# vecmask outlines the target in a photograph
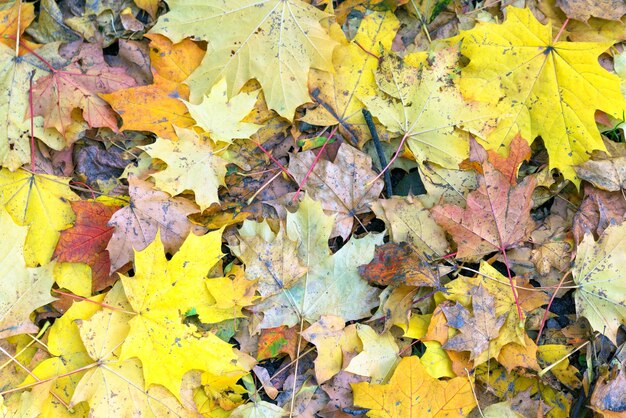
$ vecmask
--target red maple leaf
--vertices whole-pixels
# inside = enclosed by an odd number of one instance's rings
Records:
[[[111,217],[120,207],[114,206],[108,206],[98,202],[82,201],[70,202],[77,218],[74,226],[61,232],[61,235],[53,256],[60,262],[86,263],[92,268],[92,290],[97,291],[110,286],[114,280],[109,273],[110,267],[109,253],[106,248],[115,228],[106,225]]]

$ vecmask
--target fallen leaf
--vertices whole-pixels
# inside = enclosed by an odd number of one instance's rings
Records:
[[[440,418],[462,414],[464,416],[470,412],[476,404],[469,381],[466,377],[457,377],[443,382],[429,376],[419,358],[415,356],[402,358],[388,384],[371,384],[366,382],[353,384],[354,398],[354,405],[370,409],[366,415],[370,417],[388,417],[417,416],[427,418]]]
[[[122,345],[121,360],[137,357],[141,360],[146,385],[159,384],[169,389],[172,394],[179,397],[183,375],[188,371],[194,369],[207,372],[211,378],[214,390],[220,392],[238,389],[236,382],[249,371],[241,361],[237,352],[229,345],[210,332],[198,337],[196,327],[184,324],[185,313],[194,310],[203,321],[203,309],[209,308],[213,299],[206,286],[205,278],[208,272],[222,256],[220,248],[222,231],[218,230],[202,236],[188,235],[178,252],[168,261],[165,256],[165,249],[158,232],[152,243],[143,250],[135,252],[135,277],[120,276],[134,316],[129,320],[130,330]]]
[[[75,201],[70,204],[76,216],[76,221],[72,227],[61,232],[60,237],[52,257],[63,263],[86,263],[91,267],[92,283],[92,289],[94,293],[111,285],[117,279],[110,276],[110,263],[109,254],[106,248],[113,234],[114,228],[107,225],[111,217],[120,207],[107,205],[95,201]]]
[[[261,361],[262,360],[272,358],[277,358],[281,354],[287,354],[292,361],[298,356],[297,351],[298,336],[297,335],[298,331],[296,327],[291,327],[279,326],[281,327],[271,328],[261,330],[258,341],[257,360]]]
[[[513,186],[505,175],[496,170],[486,159],[486,152],[476,142],[472,142],[471,161],[480,163],[484,174],[478,176],[479,188],[467,195],[467,205],[465,209],[452,205],[442,205],[433,207],[431,211],[436,221],[452,234],[458,246],[457,257],[461,258],[482,255],[497,251],[506,251],[527,238],[534,224],[530,216],[530,210],[532,203],[532,192],[535,186],[535,177],[526,177],[520,184]]]
[[[393,336],[389,331],[379,335],[369,326],[362,324],[356,324],[356,331],[363,345],[363,349],[357,356],[353,358],[345,369],[345,371],[359,375],[370,377],[373,384],[381,383],[388,380],[390,374],[398,362],[399,354],[399,348]]]
[[[129,320],[132,315],[119,311],[122,309],[127,311],[131,309],[121,285],[117,285],[107,295],[103,302],[108,306],[112,306],[118,309],[105,309],[97,312],[87,320],[77,320],[81,338],[90,357],[98,366],[88,369],[76,387],[70,405],[72,407],[83,401],[89,402],[90,413],[96,415],[105,415],[113,413],[117,416],[127,416],[137,411],[150,411],[149,416],[158,417],[172,415],[183,417],[196,416],[183,408],[174,396],[161,386],[153,385],[145,387],[141,362],[137,359],[119,360],[119,349],[129,332]]]
[[[374,258],[370,263],[359,267],[359,274],[369,282],[384,286],[404,284],[410,286],[423,286],[438,287],[440,275],[429,266],[425,260],[421,258],[413,247],[403,241],[401,244],[388,243],[376,248]]]
[[[24,256],[27,267],[33,267],[47,264],[51,258],[60,236],[60,232],[70,227],[76,218],[69,203],[79,198],[69,188],[70,179],[56,176],[41,174],[31,174],[25,171],[10,172],[5,168],[0,171],[0,204],[4,206],[16,224],[29,227],[24,246]]]
[[[331,56],[336,43],[327,33],[319,22],[329,16],[310,5],[293,0],[247,0],[232,4],[224,0],[214,4],[201,4],[190,7],[184,0],[175,0],[168,3],[170,11],[152,29],[152,33],[161,33],[176,42],[190,36],[209,42],[210,52],[187,81],[191,91],[191,102],[197,102],[220,78],[225,78],[228,84],[228,97],[234,96],[249,79],[256,78],[264,89],[268,106],[284,117],[291,119],[297,106],[309,101],[307,79],[310,67],[332,72]]]
[[[479,129],[475,129],[476,122],[480,121],[483,127],[488,126],[495,112],[487,107],[475,102],[469,102],[464,99],[454,81],[458,58],[458,48],[448,48],[436,52],[431,65],[423,64],[419,69],[409,66],[393,55],[386,54],[375,76],[379,90],[376,96],[358,96],[370,112],[394,135],[403,137],[417,162],[421,163],[427,160],[446,168],[455,169],[468,155],[468,134],[458,129],[469,129],[476,134],[481,134]]]
[[[626,376],[623,366],[617,366],[617,376],[613,377],[604,375],[600,376],[591,397],[590,404],[592,409],[607,418],[620,418],[626,409],[626,402],[623,395],[626,391]]]
[[[151,183],[131,177],[129,181],[129,191],[130,201],[128,205],[115,212],[107,225],[116,228],[107,246],[111,262],[111,274],[132,260],[133,250],[140,251],[146,248],[154,239],[159,228],[166,251],[172,252],[179,248],[191,230],[200,231],[205,229],[194,225],[187,219],[187,215],[198,212],[199,208],[194,204],[185,199],[172,197],[165,193],[154,189]]]
[[[602,333],[615,344],[620,325],[626,324],[626,281],[623,276],[626,272],[626,254],[623,250],[625,245],[626,235],[626,222],[619,225],[613,225],[608,227],[597,243],[591,233],[586,233],[578,247],[573,269],[573,279],[578,287],[574,293],[577,315],[586,317],[594,331]]]
[[[619,21],[626,13],[626,4],[621,0],[612,0],[606,1],[601,4],[588,0],[557,0],[557,4],[569,18],[585,22],[592,16],[608,20],[614,20]]]
[[[326,315],[321,317],[319,321],[313,324],[301,333],[302,337],[316,346],[317,350],[317,357],[315,361],[315,374],[318,385],[324,383],[340,372],[344,365],[344,352],[348,352],[355,351],[362,348],[362,344],[359,340],[357,325],[350,325],[346,327],[343,319],[336,316]]]
[[[339,235],[346,239],[351,233],[355,215],[369,212],[369,204],[378,198],[383,188],[383,181],[379,179],[369,184],[376,177],[376,173],[371,169],[372,162],[370,157],[350,145],[341,144],[334,161],[318,160],[304,184],[304,190],[311,195],[313,199],[321,201],[323,209],[328,213],[337,214],[331,237]],[[306,151],[291,156],[289,169],[298,183],[302,182],[316,158],[314,151]]]
[[[107,127],[117,132],[117,119],[115,113],[104,100],[99,97],[97,93],[109,93],[116,90],[132,87],[136,84],[134,79],[126,74],[123,68],[109,66],[104,60],[101,49],[95,45],[89,44],[82,44],[79,50],[71,59],[70,63],[60,69],[50,67],[50,74],[44,77],[39,78],[32,88],[33,103],[32,114],[36,116],[43,116],[45,121],[44,127],[48,128],[53,127],[65,137],[68,129],[73,122],[72,113],[73,109],[82,109],[82,115],[90,127]]]
[[[500,329],[504,323],[506,319],[505,315],[496,316],[494,297],[489,294],[481,284],[473,291],[472,302],[472,314],[458,302],[453,306],[441,306],[450,327],[458,329],[459,333],[448,340],[443,346],[444,349],[459,351],[468,351],[471,353],[470,358],[475,359],[488,349],[490,342],[498,337]]]
[[[429,212],[416,197],[410,196],[405,197],[393,196],[388,199],[380,199],[370,205],[372,209],[378,218],[382,219],[388,228],[392,241],[398,243],[405,241],[412,244],[427,256],[440,257],[447,254],[450,249],[443,230],[434,220]]]
[[[619,78],[605,70],[598,64],[597,57],[611,46],[613,42],[597,43],[574,43],[563,41],[553,42],[551,25],[541,25],[528,9],[508,7],[506,20],[502,24],[480,23],[470,31],[462,31],[459,37],[463,39],[461,53],[470,59],[470,64],[463,68],[460,86],[464,96],[472,99],[495,103],[502,99],[502,113],[511,115],[501,119],[501,123],[488,138],[489,148],[502,152],[508,149],[511,140],[518,134],[530,141],[541,135],[549,155],[549,166],[560,170],[566,179],[579,182],[573,167],[589,159],[588,151],[596,149],[605,150],[594,119],[595,110],[601,110],[617,118],[621,117],[624,101],[619,88]],[[497,54],[498,65],[494,67],[494,58]]]
[[[13,335],[37,332],[39,328],[30,320],[30,315],[33,310],[54,300],[49,293],[54,281],[52,271],[55,263],[50,263],[44,267],[33,269],[27,269],[24,260],[24,240],[27,233],[26,228],[15,224],[5,209],[0,207],[0,229],[3,233],[0,248],[1,257],[0,268],[3,278],[0,282],[0,338],[4,339]]]
[[[626,155],[619,157],[600,160],[589,160],[580,165],[574,167],[576,173],[580,179],[590,182],[596,187],[603,190],[616,192],[626,188]]]
[[[350,239],[337,253],[331,254],[327,244],[333,225],[333,218],[324,214],[321,204],[306,195],[296,212],[287,214],[286,236],[291,240],[297,242],[297,256],[304,261],[307,272],[290,286],[279,286],[280,292],[263,299],[250,309],[257,315],[263,314],[259,324],[259,328],[270,328],[285,325],[290,327],[300,323],[301,318],[310,323],[318,321],[322,315],[337,315],[348,321],[369,316],[372,308],[376,306],[377,289],[370,286],[358,275],[357,267],[373,257],[375,245],[382,243],[382,235],[369,235],[362,239]],[[345,304],[345,300],[358,300],[359,304]],[[286,278],[278,276],[275,282],[280,285]],[[275,234],[268,228],[263,230],[273,238]]]
[[[250,137],[260,129],[261,125],[242,121],[252,111],[257,100],[258,90],[255,94],[242,92],[229,98],[227,94],[226,80],[223,79],[214,84],[209,93],[203,96],[202,101],[198,104],[182,101],[195,121],[195,125],[208,133],[215,142],[220,141],[230,143],[235,139],[240,138],[246,139]]]
[[[315,109],[308,110],[302,120],[313,125],[328,126],[339,124],[339,130],[355,144],[361,145],[372,138],[361,111],[364,106],[357,97],[374,95],[376,87],[373,71],[378,67],[379,62],[377,58],[380,48],[388,52],[399,25],[398,19],[391,13],[372,12],[364,17],[354,38],[349,42],[345,39],[345,35],[336,28],[331,27],[331,37],[340,32],[336,37],[339,43],[333,52],[334,72],[317,70],[312,70],[309,79],[309,89],[311,96],[318,105]]]
[[[193,191],[196,202],[202,211],[214,203],[219,203],[218,190],[219,186],[225,186],[224,177],[226,173],[226,161],[216,154],[215,147],[211,141],[198,135],[195,131],[188,129],[174,129],[179,140],[173,141],[168,139],[158,138],[154,144],[139,147],[145,151],[153,158],[157,158],[168,164],[164,170],[151,174],[158,188],[174,196],[178,195],[187,190]]]

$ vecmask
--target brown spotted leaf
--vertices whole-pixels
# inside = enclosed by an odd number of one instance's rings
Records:
[[[115,271],[133,259],[133,250],[140,251],[146,248],[154,239],[159,229],[166,252],[172,252],[178,249],[192,230],[205,232],[205,228],[194,226],[186,217],[190,214],[199,212],[198,206],[185,198],[174,198],[163,192],[156,190],[152,183],[131,177],[129,181],[129,191],[130,201],[129,205],[117,211],[111,218],[108,225],[116,228],[107,247],[111,260],[111,272]]]
[[[499,336],[499,332],[506,319],[506,313],[496,317],[495,310],[495,300],[481,284],[475,290],[473,294],[472,301],[473,312],[471,313],[462,305],[458,302],[452,306],[442,306],[442,309],[450,326],[459,330],[459,333],[448,340],[442,348],[457,351],[468,351],[471,353],[470,358],[475,358],[488,349],[490,341],[495,339]]]
[[[495,169],[487,159],[487,154],[479,144],[473,140],[471,141],[470,161],[480,164],[483,173],[478,176],[479,188],[468,195],[466,208],[452,205],[433,206],[432,213],[436,221],[441,225],[451,234],[458,246],[457,256],[461,258],[473,256],[479,256],[498,251],[504,251],[515,246],[526,239],[533,228],[534,224],[530,216],[530,211],[532,204],[532,195],[536,182],[535,177],[526,177],[520,184],[513,186],[507,176]]]

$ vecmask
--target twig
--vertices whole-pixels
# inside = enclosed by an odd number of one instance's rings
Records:
[[[371,113],[367,109],[363,108],[362,111],[363,115],[372,137],[378,156],[380,163],[381,169],[387,167],[387,163],[385,154],[381,144],[380,139],[373,121]],[[385,170],[384,173],[385,186],[386,188],[388,198],[392,196],[393,194],[391,179],[389,170]]]

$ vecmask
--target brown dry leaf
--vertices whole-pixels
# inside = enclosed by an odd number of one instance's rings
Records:
[[[459,333],[448,340],[442,348],[457,351],[471,351],[470,359],[478,358],[489,346],[490,342],[498,337],[500,329],[507,319],[505,314],[496,317],[495,310],[495,300],[493,296],[489,294],[481,284],[473,291],[472,304],[473,310],[472,314],[463,306],[458,302],[453,306],[442,306],[442,309],[448,321],[448,325],[459,330]]]
[[[475,407],[476,403],[467,377],[459,377],[444,381],[433,378],[429,375],[418,357],[410,356],[402,359],[388,384],[376,385],[364,382],[352,385],[355,405],[370,409],[367,416],[374,417],[401,417],[440,418],[458,416],[465,416]]]
[[[342,144],[339,148],[334,162],[320,159],[315,165],[308,178],[304,188],[313,199],[320,201],[325,212],[337,215],[331,236],[341,236],[345,239],[350,235],[354,221],[354,216],[363,213],[370,212],[369,204],[377,199],[383,188],[383,181],[379,178],[372,185],[367,184],[376,177],[376,173],[371,169],[372,161],[370,157],[350,145]],[[291,156],[289,170],[300,184],[314,162],[317,153],[312,151],[306,151]]]
[[[527,177],[518,185],[512,186],[509,179],[502,173],[496,170],[487,159],[487,152],[473,139],[470,146],[470,161],[480,163],[483,174],[478,176],[479,188],[468,195],[467,200],[467,208],[450,205],[435,206],[431,211],[436,221],[444,227],[453,237],[458,246],[457,258],[481,256],[496,251],[503,252],[515,246],[527,238],[534,225],[530,215],[530,209],[532,205],[532,194],[536,181],[534,177]]]
[[[582,164],[574,168],[578,176],[583,180],[590,182],[597,188],[608,191],[618,191],[626,188],[626,156],[619,157],[600,160],[589,160]]]
[[[388,199],[381,199],[371,204],[372,209],[378,218],[382,219],[388,228],[391,240],[397,243],[404,241],[412,244],[427,256],[439,257],[445,255],[450,249],[443,230],[434,220],[428,210],[424,208],[420,200],[412,196],[403,197],[393,196]]]
[[[415,248],[405,242],[401,242],[400,244],[388,243],[376,248],[373,260],[368,264],[359,267],[359,274],[369,282],[384,286],[405,284],[411,286],[424,286],[439,287],[439,275],[435,273],[422,257],[416,252]]]
[[[585,185],[584,190],[585,196],[573,219],[573,231],[575,242],[580,244],[586,232],[591,232],[597,236],[601,236],[606,228],[612,224],[619,224],[626,220],[626,200],[622,192],[609,192],[597,189],[589,185]]]
[[[622,0],[605,0],[601,1],[591,0],[557,0],[557,4],[569,18],[578,20],[583,22],[587,22],[591,16],[607,20],[612,20],[619,21],[626,13],[626,3]]]
[[[159,229],[166,252],[172,252],[177,250],[191,231],[207,231],[202,227],[196,226],[188,220],[187,215],[199,212],[198,206],[185,198],[174,198],[163,192],[156,190],[152,183],[131,177],[129,181],[129,191],[130,201],[129,205],[117,211],[111,218],[108,225],[116,228],[107,247],[111,260],[111,273],[117,270],[133,259],[133,250],[138,251],[144,250],[154,239]]]
[[[617,376],[611,376],[607,373],[600,376],[590,400],[590,407],[595,411],[601,414],[605,418],[623,418],[626,410],[626,372],[623,365],[619,365],[616,370]]]
[[[296,256],[298,243],[289,239],[283,227],[275,236],[266,221],[259,223],[251,221],[245,221],[243,225],[239,230],[239,241],[238,245],[231,244],[231,251],[243,261],[246,267],[245,273],[248,280],[258,280],[258,291],[263,298],[269,297],[280,293],[286,288],[290,287],[308,271],[303,260]]]

